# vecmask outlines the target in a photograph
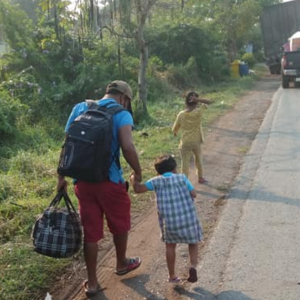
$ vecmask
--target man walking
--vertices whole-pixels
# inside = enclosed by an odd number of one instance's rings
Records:
[[[123,173],[118,161],[121,149],[125,159],[132,169],[135,177],[140,182],[142,178],[141,169],[137,153],[132,138],[133,121],[131,107],[132,92],[130,87],[125,81],[112,81],[107,87],[103,98],[97,101],[98,105],[108,107],[121,106],[127,109],[116,113],[113,117],[113,136],[111,148],[111,163],[107,180],[99,182],[88,182],[81,180],[74,180],[75,193],[79,201],[79,210],[84,231],[84,253],[87,270],[87,275],[88,279],[84,282],[84,288],[88,297],[93,296],[99,292],[101,288],[97,280],[96,272],[97,268],[98,241],[103,238],[103,219],[105,214],[108,227],[113,236],[117,259],[115,273],[118,275],[124,275],[140,266],[142,260],[138,257],[130,258],[126,256],[128,233],[131,226],[130,211],[131,201],[127,192],[126,184],[123,178]],[[74,106],[67,122],[65,130],[67,133],[71,123],[88,109],[87,102],[81,102]],[[57,188],[59,190],[67,187],[67,180],[59,174]]]

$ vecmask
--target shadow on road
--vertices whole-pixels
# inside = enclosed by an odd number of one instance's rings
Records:
[[[216,295],[200,287],[196,287],[191,290],[190,288],[186,288],[180,285],[175,285],[173,290],[182,300],[186,299],[203,300],[257,300],[252,298],[251,298],[241,292],[237,291],[224,291]],[[150,291],[145,287],[145,283],[149,281],[149,275],[141,275],[143,276],[138,276],[131,278],[122,280],[123,283],[132,289],[134,293],[138,293],[141,297],[140,299],[155,300],[163,300],[168,299],[164,295],[160,295],[155,291]]]
[[[228,195],[229,200],[243,200],[247,199],[249,201],[258,201],[271,202],[275,203],[278,202],[293,206],[300,207],[300,202],[298,198],[293,198],[285,196],[281,196],[277,195],[272,192],[266,190],[262,187],[254,189],[250,191],[248,191],[242,190],[238,188],[233,188],[230,192],[229,197]]]
[[[142,276],[137,276],[130,278],[122,280],[121,281],[126,285],[131,288],[134,292],[139,294],[141,295],[141,299],[154,300],[165,300],[165,297],[155,294],[151,291],[150,291],[145,287],[145,283],[149,281],[150,279],[150,275],[140,275]]]
[[[224,291],[216,295],[200,287],[196,287],[191,291],[179,286],[178,286],[173,289],[177,292],[177,293],[186,297],[188,297],[188,299],[203,300],[256,300],[254,299],[249,297],[242,293],[238,291]]]

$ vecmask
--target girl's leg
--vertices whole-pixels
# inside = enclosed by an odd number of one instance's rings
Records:
[[[171,279],[171,280],[176,278],[175,271],[175,270],[176,250],[176,244],[172,243],[166,243],[166,255],[167,265],[169,273],[169,279]]]
[[[189,249],[190,261],[191,267],[192,267],[196,268],[198,263],[198,243],[194,244],[190,244],[188,245]]]
[[[187,176],[188,178],[189,172],[190,161],[191,155],[191,151],[189,150],[181,149],[181,172]]]
[[[195,160],[195,164],[197,172],[198,180],[202,179],[203,177],[203,165],[202,158],[201,145],[199,144],[198,146],[193,149],[193,153]]]
[[[189,276],[187,280],[188,281],[192,283],[197,282],[198,278],[197,275],[197,271],[198,253],[198,244],[189,244],[189,250],[191,267],[189,269]]]

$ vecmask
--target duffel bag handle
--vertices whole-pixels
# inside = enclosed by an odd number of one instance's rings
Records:
[[[58,192],[49,205],[48,208],[57,206],[60,202],[62,198],[63,194],[63,190],[62,189],[59,191]]]
[[[61,189],[56,195],[47,208],[54,207],[58,206],[62,199],[63,198],[64,198],[65,204],[70,214],[71,215],[72,215],[71,212],[72,211],[75,213],[77,213],[75,208],[72,203],[72,202],[69,197],[67,192],[63,189]]]
[[[72,209],[74,213],[77,214],[76,210],[72,203],[72,202],[67,193],[64,189],[63,191],[63,197],[65,201],[65,203],[71,216],[72,216],[71,211]]]

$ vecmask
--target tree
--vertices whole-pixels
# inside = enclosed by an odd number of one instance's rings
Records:
[[[141,0],[135,0],[136,8],[137,22],[137,26],[135,32],[135,39],[139,50],[140,56],[140,63],[138,79],[139,97],[140,102],[141,100],[142,106],[142,110],[144,114],[147,114],[147,103],[146,105],[147,97],[147,86],[146,71],[148,64],[148,46],[145,40],[144,33],[145,25],[151,9],[158,0],[149,0],[145,1]]]
[[[101,33],[105,28],[109,31],[111,35],[117,37],[118,57],[119,65],[121,60],[120,55],[120,39],[134,39],[139,53],[138,91],[138,101],[141,105],[141,110],[144,115],[148,115],[147,106],[147,83],[146,72],[148,64],[148,45],[145,36],[145,30],[147,19],[149,18],[150,12],[153,7],[158,0],[129,0],[125,1],[119,0],[108,0],[109,4],[101,10],[106,11],[108,6],[110,13],[110,21],[102,23],[104,24],[99,30]],[[135,17],[135,21],[132,21],[133,17]]]
[[[19,4],[20,8],[25,11],[30,18],[35,22],[37,21],[36,9],[37,11],[38,9],[38,4],[40,0],[35,1],[29,0],[12,0],[12,4],[13,3]]]
[[[235,1],[229,0],[224,0],[220,2],[214,1],[212,3],[212,17],[214,21],[215,25],[217,29],[220,33],[227,49],[229,62],[233,61],[236,58],[238,50],[237,47],[237,40],[241,37],[246,34],[248,30],[254,26],[258,22],[261,8],[259,4],[252,0]]]

